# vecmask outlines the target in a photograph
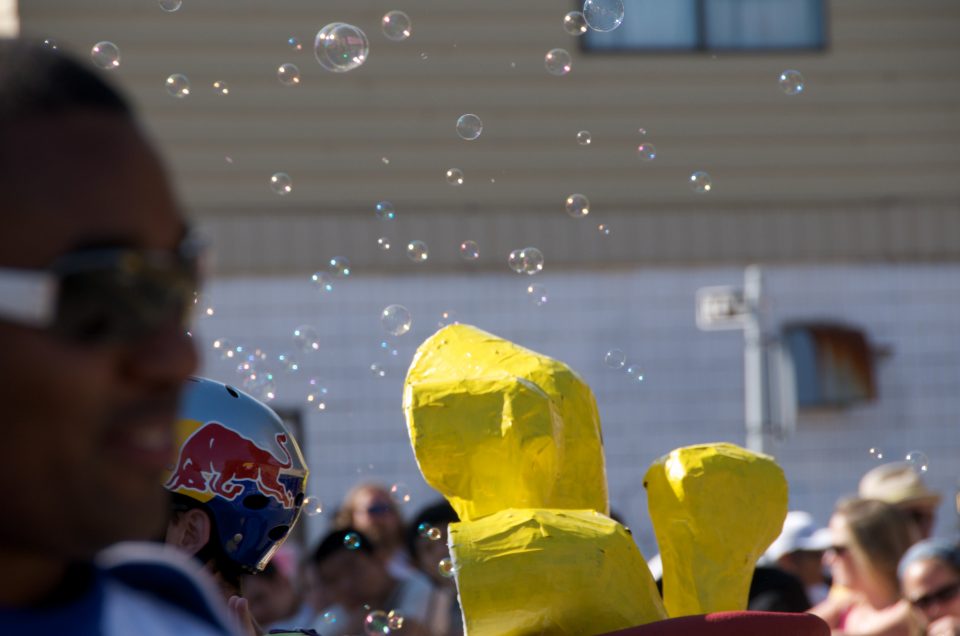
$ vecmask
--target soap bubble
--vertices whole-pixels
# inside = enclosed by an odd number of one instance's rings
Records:
[[[309,325],[301,325],[294,329],[293,334],[293,342],[298,349],[304,352],[312,352],[320,350],[319,335],[315,328]]]
[[[248,393],[261,400],[268,402],[276,398],[276,385],[274,375],[268,372],[260,372],[252,371],[243,378],[242,385],[243,389]]]
[[[292,36],[287,39],[287,43],[289,47],[293,50],[298,51],[302,51],[302,44],[297,37]]]
[[[279,66],[277,72],[277,77],[280,83],[286,86],[298,86],[301,80],[299,68],[295,64],[289,63],[284,63]]]
[[[390,355],[394,357],[398,356],[398,350],[391,345],[388,341],[384,340],[380,342],[380,349],[384,351],[389,353]]]
[[[868,453],[871,459],[879,461],[883,460],[884,456],[884,452],[878,447],[871,447],[868,449]]]
[[[646,142],[638,145],[637,152],[638,156],[641,160],[648,161],[653,161],[657,155],[656,147],[652,143]]]
[[[633,380],[637,382],[644,382],[644,375],[643,371],[641,367],[637,365],[632,365],[625,368],[625,373]]]
[[[476,140],[481,134],[483,127],[482,122],[478,116],[474,114],[464,114],[458,118],[456,125],[456,130],[459,137],[465,140]]]
[[[597,227],[599,233],[604,236],[609,236],[611,232],[610,227],[606,224],[600,223]]]
[[[453,186],[458,186],[463,184],[464,180],[464,175],[461,169],[455,168],[451,168],[446,171],[446,179],[447,183]]]
[[[292,191],[292,179],[287,173],[277,172],[270,177],[270,189],[276,194],[280,196],[284,196]]]
[[[466,240],[461,243],[459,247],[460,257],[467,261],[476,261],[480,255],[479,247],[476,241],[470,240]]]
[[[380,610],[370,611],[365,618],[364,623],[364,631],[367,636],[375,636],[379,634],[390,634],[391,630],[389,624],[389,620],[385,611]]]
[[[584,146],[592,144],[592,136],[590,132],[585,130],[577,132],[576,138],[579,145]]]
[[[579,11],[571,11],[564,16],[563,23],[564,30],[570,35],[577,36],[584,34],[589,29],[583,13]]]
[[[337,619],[335,613],[330,611],[323,612],[322,618],[323,622],[327,624],[331,624],[336,623]]]
[[[322,292],[329,292],[333,290],[334,286],[332,277],[329,273],[322,271],[317,271],[312,274],[310,278],[312,283],[315,288]]]
[[[346,23],[332,23],[323,27],[316,35],[314,46],[315,57],[322,67],[329,71],[340,73],[347,72],[360,66],[366,61],[369,49],[367,37],[363,31],[357,27]]]
[[[539,284],[532,284],[527,286],[526,291],[528,297],[535,305],[539,307],[544,305],[548,302],[548,298],[546,290],[544,286]]]
[[[531,275],[536,274],[543,270],[544,258],[542,253],[537,247],[527,247],[520,250],[519,257],[522,264],[522,272]]]
[[[690,175],[689,180],[692,189],[698,193],[706,193],[711,191],[712,187],[712,181],[710,176],[708,173],[701,171],[696,171]]]
[[[782,91],[786,94],[791,96],[800,94],[804,91],[805,85],[804,79],[802,74],[795,70],[787,70],[779,75],[779,84]]]
[[[288,374],[294,374],[300,371],[299,361],[293,354],[284,352],[277,355],[277,359],[280,364]]]
[[[181,99],[184,98],[190,94],[190,83],[188,78],[182,74],[177,73],[169,75],[165,82],[166,92],[173,97]]]
[[[590,211],[589,207],[590,205],[588,198],[581,194],[571,194],[566,199],[565,206],[567,214],[573,218],[582,218],[588,215]]]
[[[162,10],[169,13],[175,12],[181,8],[182,4],[182,0],[159,0],[159,5]]]
[[[388,624],[391,630],[402,630],[405,621],[405,618],[399,610],[393,609],[387,614]]]
[[[410,37],[411,33],[411,21],[408,15],[402,11],[397,10],[393,10],[384,15],[381,22],[381,27],[384,34],[388,39],[395,41],[403,41]]]
[[[350,263],[348,258],[341,256],[334,256],[328,260],[328,271],[336,277],[341,278],[349,277],[351,273]]]
[[[915,472],[922,474],[928,472],[929,462],[927,455],[920,451],[915,450],[907,453],[905,457],[905,460]]]
[[[391,485],[390,490],[390,497],[398,504],[404,504],[409,503],[411,499],[411,495],[409,487],[406,484],[398,482]]]
[[[394,220],[396,216],[396,212],[392,203],[388,201],[381,201],[376,204],[375,209],[377,217],[383,220]]]
[[[448,557],[445,557],[439,561],[438,566],[438,570],[441,575],[446,578],[450,578],[454,576],[455,568],[452,559]]]
[[[99,67],[106,70],[111,70],[117,68],[120,64],[120,53],[118,48],[114,43],[107,41],[101,41],[94,45],[91,50],[91,60]]]
[[[459,324],[459,322],[454,311],[450,310],[442,311],[440,317],[438,321],[438,327],[444,327],[451,324]]]
[[[362,540],[358,534],[353,532],[348,532],[343,539],[344,546],[349,550],[354,550],[359,549],[362,544]]]
[[[388,334],[395,336],[400,336],[407,333],[410,329],[412,324],[411,314],[407,308],[401,305],[393,304],[384,308],[381,313],[381,325]]]
[[[225,338],[217,338],[212,343],[212,347],[218,354],[221,360],[232,360],[236,355],[236,350],[230,341]]]
[[[508,265],[510,269],[517,273],[524,273],[524,263],[522,257],[521,258],[522,249],[516,249],[511,251],[508,257]]]
[[[52,50],[58,50],[58,46],[56,41],[50,38],[43,39],[42,46]]]
[[[417,529],[418,535],[424,538],[427,538],[429,533],[433,528],[431,524],[424,522],[418,525]]]
[[[376,377],[381,378],[385,377],[387,373],[384,367],[378,363],[372,363],[370,366],[370,370],[372,374]]]
[[[377,240],[378,249],[382,251],[389,251],[391,247],[390,239],[387,237],[379,237]]]
[[[570,54],[564,49],[556,48],[549,51],[545,56],[544,64],[547,71],[551,74],[557,76],[563,76],[569,73],[572,67],[572,62]]]
[[[409,259],[414,262],[419,263],[427,261],[429,257],[429,250],[427,245],[423,241],[417,240],[412,240],[407,244],[406,252]]]
[[[623,368],[625,366],[626,356],[622,350],[618,349],[611,349],[604,354],[604,363],[607,367],[618,370]]]
[[[302,505],[304,513],[308,516],[315,516],[323,513],[323,509],[321,501],[317,496],[308,496],[304,498]]]
[[[624,16],[624,6],[622,0],[586,0],[583,5],[583,12],[584,18],[588,26],[593,29],[600,32],[606,32],[611,31],[619,27],[623,20]]]
[[[215,92],[223,96],[229,95],[229,87],[226,82],[218,80],[218,81],[213,82],[213,87]]]

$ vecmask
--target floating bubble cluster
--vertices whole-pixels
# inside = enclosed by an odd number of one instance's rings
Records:
[[[405,621],[405,618],[399,610],[394,609],[387,613],[388,623],[391,630],[398,630],[402,629]]]
[[[517,273],[524,273],[530,275],[538,274],[543,268],[544,258],[542,253],[537,247],[525,247],[527,248],[516,249],[511,252],[508,257],[508,266]]]

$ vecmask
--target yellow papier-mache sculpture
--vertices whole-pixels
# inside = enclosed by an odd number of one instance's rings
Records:
[[[627,529],[608,517],[608,498],[599,418],[592,391],[568,366],[470,326],[453,324],[438,331],[418,348],[404,386],[404,408],[415,456],[426,481],[448,499],[461,519],[449,528],[449,543],[468,636],[501,636],[534,634],[587,636],[663,620],[667,615],[649,570]],[[710,480],[669,481],[675,496],[663,498],[655,464],[648,476],[653,523],[699,523],[676,495],[691,483],[701,487]],[[730,546],[773,533],[759,552],[776,536],[786,511],[785,484],[781,511],[759,521],[764,530],[744,538],[730,537]],[[690,548],[686,536],[664,555],[665,580],[685,571],[672,560]],[[698,594],[699,608],[686,600],[676,606],[692,613],[715,611],[710,602],[727,597]],[[738,466],[745,457],[757,458],[758,465],[775,464],[768,458],[752,454],[729,456]],[[727,558],[710,544],[706,553],[690,553],[690,558]],[[723,465],[705,461],[709,474]],[[740,472],[743,479],[760,473],[747,469]],[[661,500],[664,515],[652,509]],[[686,500],[699,506],[700,496]],[[724,489],[737,480],[725,478]],[[746,551],[752,555],[758,548],[752,544]]]

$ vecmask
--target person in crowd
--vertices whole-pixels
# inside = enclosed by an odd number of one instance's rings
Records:
[[[173,430],[181,389],[198,361],[185,327],[198,284],[198,253],[157,154],[144,135],[127,101],[98,74],[66,53],[17,40],[0,40],[0,256],[0,399],[6,411],[0,481],[7,485],[0,544],[4,575],[0,581],[0,633],[102,635],[151,633],[199,636],[232,633],[231,622],[211,582],[182,554],[156,543],[112,544],[158,537],[168,517],[169,497],[160,480],[173,452]]]
[[[859,497],[865,499],[877,499],[896,506],[910,517],[918,527],[920,538],[929,538],[932,534],[936,519],[936,512],[941,500],[940,494],[928,488],[914,468],[906,462],[894,462],[875,467],[864,475],[859,484]]]
[[[416,567],[427,576],[434,587],[427,618],[427,628],[432,636],[463,636],[463,621],[454,579],[448,566],[450,556],[448,546],[448,524],[460,521],[457,514],[449,503],[443,500],[426,507],[417,514],[408,528],[407,535],[407,544]]]
[[[838,504],[829,522],[833,545],[825,552],[825,562],[829,565],[834,581],[844,588],[843,594],[833,594],[810,611],[827,621],[834,634],[849,635],[898,636],[912,636],[918,632],[918,624],[909,604],[902,602],[897,574],[897,566],[901,557],[916,540],[918,531],[912,521],[894,506],[878,500],[846,499]]]
[[[913,545],[901,559],[898,571],[904,597],[916,611],[923,615],[927,623],[926,632],[927,636],[960,636],[960,547],[955,543],[937,539],[928,539]]]
[[[826,599],[829,591],[822,562],[824,553],[832,544],[830,529],[818,527],[809,513],[802,511],[789,511],[786,517],[781,534],[769,547],[759,562],[761,566],[772,566],[796,577],[802,582],[807,597],[813,606]]]
[[[340,529],[350,527],[357,529],[370,539],[378,555],[384,562],[393,576],[399,578],[407,578],[417,573],[405,544],[403,520],[397,505],[392,498],[387,488],[375,483],[360,483],[352,488],[346,495],[334,518],[334,527]]]
[[[329,594],[334,604],[320,611],[320,617],[312,627],[326,636],[342,636],[346,634],[371,633],[387,625],[389,614],[401,622],[402,633],[408,636],[427,636],[426,625],[432,589],[421,577],[397,578],[392,575],[369,539],[357,529],[348,527],[333,531],[324,537],[314,552],[312,559],[318,582]]]
[[[232,387],[209,379],[194,377],[186,382],[176,434],[177,451],[175,465],[163,481],[172,498],[172,514],[164,540],[194,556],[211,572],[220,584],[226,598],[241,596],[241,575],[261,571],[280,547],[299,518],[308,471],[296,441],[277,414],[264,404]]]
[[[244,596],[247,600],[253,617],[265,632],[296,629],[311,625],[315,622],[316,612],[311,605],[304,601],[302,590],[298,589],[294,581],[272,562],[267,564],[263,571],[256,574],[246,574],[243,578],[243,586]]]

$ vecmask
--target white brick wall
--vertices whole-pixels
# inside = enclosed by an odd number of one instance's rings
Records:
[[[317,376],[329,390],[327,412],[306,413],[304,446],[312,469],[310,489],[331,508],[350,485],[360,478],[409,484],[414,492],[408,515],[433,496],[416,469],[401,410],[401,386],[415,346],[435,330],[442,311],[452,309],[460,319],[566,362],[579,372],[595,391],[603,422],[612,505],[634,530],[645,555],[655,550],[641,478],[652,460],[678,446],[709,441],[744,443],[742,337],[739,332],[700,333],[694,325],[694,291],[703,285],[742,284],[742,271],[731,268],[666,269],[550,272],[529,279],[511,273],[367,277],[355,273],[322,297],[306,279],[270,278],[213,281],[207,293],[217,313],[201,321],[194,333],[207,352],[205,375],[236,383],[233,367],[212,355],[209,342],[220,336],[274,354],[292,349],[290,334],[298,324],[313,324],[322,336],[321,352],[299,355],[303,368],[297,376],[278,375],[277,406],[301,407],[308,376]],[[893,356],[878,362],[879,401],[844,411],[800,416],[796,435],[772,447],[791,483],[791,507],[807,509],[825,524],[836,497],[854,492],[859,476],[873,465],[867,449],[878,445],[891,460],[918,449],[930,456],[928,482],[952,500],[960,474],[960,265],[783,266],[766,270],[770,326],[802,318],[830,318],[863,327],[873,342],[892,347]],[[394,340],[398,356],[380,350],[379,310],[391,303],[405,304],[413,315],[413,331]],[[641,385],[602,365],[606,349],[621,348],[647,372]],[[550,302],[538,308],[524,297],[527,283],[544,284]],[[954,534],[957,521],[945,502],[937,534]],[[308,534],[314,538],[325,529],[326,514],[308,520]],[[373,361],[386,365],[388,376],[376,379],[368,369]]]

